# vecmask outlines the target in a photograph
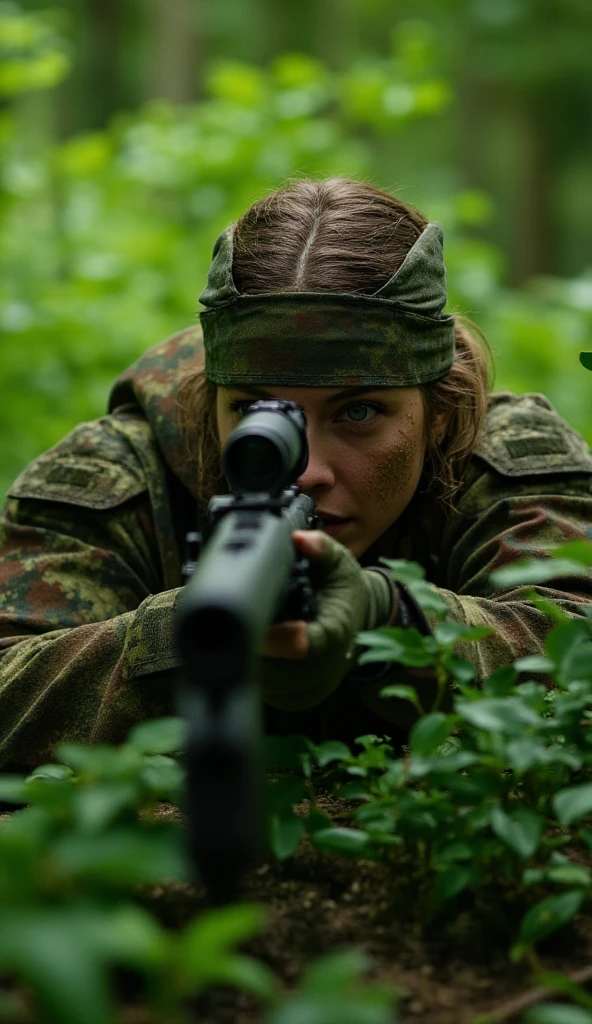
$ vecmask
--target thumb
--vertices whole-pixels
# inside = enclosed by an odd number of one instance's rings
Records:
[[[292,538],[299,552],[306,557],[313,559],[326,560],[329,555],[330,550],[329,537],[320,530],[305,531],[295,530],[292,534]]]

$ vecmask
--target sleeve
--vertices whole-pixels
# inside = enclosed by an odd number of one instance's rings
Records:
[[[446,585],[437,588],[447,605],[449,620],[461,624],[491,627],[496,633],[476,643],[457,643],[456,652],[475,666],[477,686],[497,669],[522,656],[544,653],[544,641],[553,623],[526,596],[527,587],[518,586],[500,591],[493,588],[489,577],[493,571],[528,557],[548,558],[549,549],[573,539],[589,540],[592,521],[592,458],[585,456],[575,466],[566,461],[565,473],[558,473],[554,464],[551,472],[532,472],[532,466],[518,467],[513,463],[496,466],[482,464],[442,536],[441,555]],[[363,703],[388,720],[408,727],[417,716],[408,702],[379,698],[380,689],[394,682],[414,683],[425,709],[430,709],[437,691],[432,670],[404,669],[400,666],[361,687]],[[553,602],[567,614],[574,617],[586,617],[592,603],[592,577],[558,578],[533,589],[541,596]],[[427,614],[427,627],[432,628],[436,620]],[[448,693],[445,707],[451,707],[451,697]]]
[[[173,627],[178,588],[162,591],[159,557],[147,492],[141,491],[126,500],[119,492],[117,507],[100,509],[35,498],[10,499],[0,520],[0,767],[27,768],[51,759],[58,740],[109,742],[121,740],[135,721],[170,713],[174,706],[174,669],[178,666]],[[69,463],[70,474],[81,470]],[[122,468],[117,477],[121,484]]]

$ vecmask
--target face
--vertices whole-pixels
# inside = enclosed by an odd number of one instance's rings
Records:
[[[422,399],[419,387],[376,389],[366,388],[256,387],[217,387],[217,417],[221,449],[251,402],[260,398],[282,398],[290,400],[303,407],[308,421],[309,462],[305,471],[297,480],[304,492],[315,500],[319,514],[326,517],[326,530],[359,558],[401,514],[413,496],[420,478],[426,445],[426,425]]]

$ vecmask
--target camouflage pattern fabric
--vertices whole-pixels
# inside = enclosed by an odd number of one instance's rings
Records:
[[[48,761],[58,740],[120,741],[136,721],[174,712],[178,663],[172,626],[181,582],[182,536],[195,520],[198,485],[184,456],[174,400],[182,373],[202,361],[200,329],[192,328],[151,349],[114,385],[110,415],[78,427],[52,450],[30,464],[11,487],[0,530],[0,766],[27,766]],[[361,559],[363,566],[375,565],[381,554],[420,561],[446,601],[453,621],[494,626],[496,634],[474,645],[459,645],[459,653],[475,662],[478,680],[516,657],[540,652],[551,621],[525,600],[522,587],[498,594],[490,588],[488,573],[527,554],[543,555],[547,548],[569,539],[585,538],[592,519],[592,457],[583,439],[561,419],[543,395],[492,395],[485,434],[465,473],[465,488],[456,513],[447,517],[441,508],[417,493],[402,516]],[[331,696],[302,716],[266,707],[267,726],[275,731],[305,731],[347,739],[366,731],[396,733],[397,726],[407,726],[409,705],[380,699],[377,691],[402,674],[396,667],[375,681],[361,670],[352,672]],[[536,589],[571,615],[583,616],[592,599],[591,581],[566,577]],[[428,672],[417,670],[410,676],[424,697],[433,685]]]
[[[372,296],[356,293],[291,291],[252,294],[238,293],[232,277],[234,224],[229,226],[216,241],[206,287],[199,298],[206,309],[200,316],[205,342],[207,378],[221,385],[241,383],[316,386],[412,386],[442,377],[451,366],[455,350],[455,327],[453,317],[442,314],[447,298],[446,291],[442,228],[434,222],[428,224],[390,280]]]

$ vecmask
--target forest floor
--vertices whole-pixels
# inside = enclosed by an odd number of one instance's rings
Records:
[[[393,984],[402,991],[396,1018],[398,1024],[477,1024],[519,1024],[530,1007],[549,999],[557,1003],[561,997],[533,985],[531,971],[526,963],[513,964],[507,954],[513,935],[496,935],[496,926],[475,907],[466,908],[422,931],[406,908],[405,879],[395,881],[384,865],[366,859],[347,860],[319,852],[306,842],[296,854],[283,863],[264,863],[247,876],[243,898],[266,905],[268,916],[263,932],[243,949],[269,964],[288,990],[294,986],[308,963],[325,952],[355,947],[368,954],[374,964],[368,979]],[[539,965],[542,970],[568,974],[581,985],[592,984],[592,916],[579,914],[572,926],[553,936],[540,948]],[[233,989],[216,988],[198,1000],[194,1007],[200,1024],[256,1024],[262,1017],[261,1008],[252,997]],[[167,926],[180,926],[206,904],[203,892],[196,887],[178,884],[153,888],[144,897],[152,910]],[[321,796],[319,803],[328,814],[341,809],[344,802]],[[131,1012],[125,1024],[143,1024],[146,1019]]]

